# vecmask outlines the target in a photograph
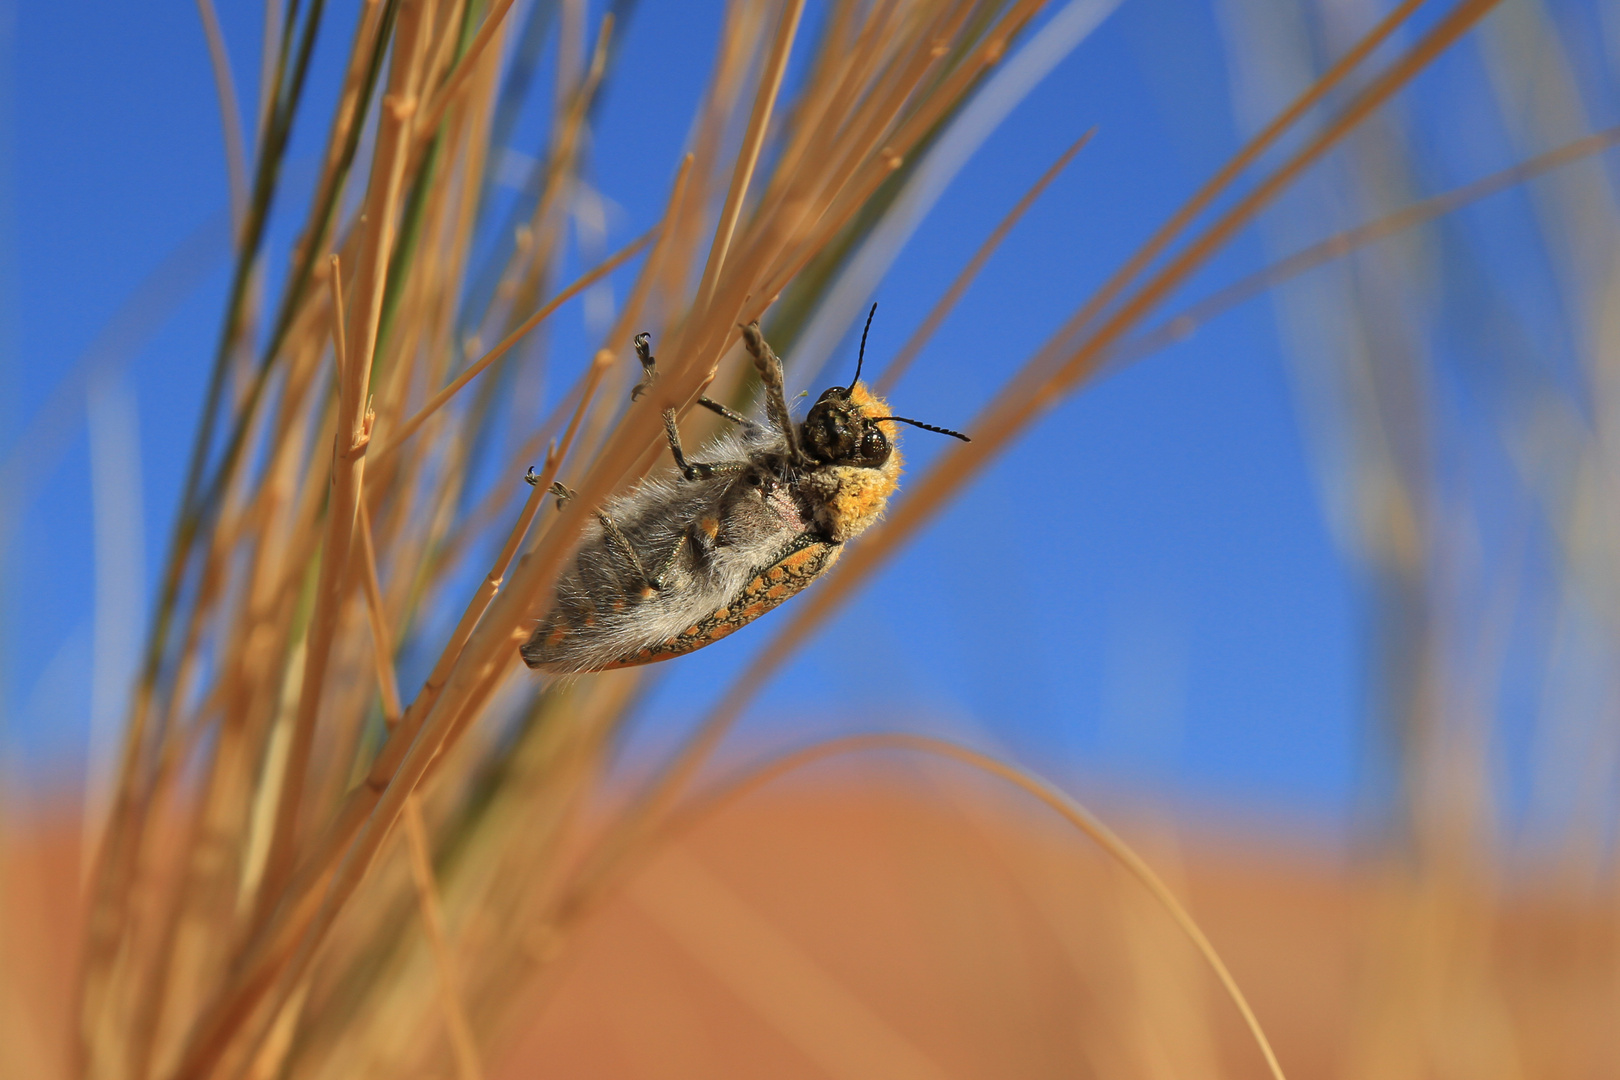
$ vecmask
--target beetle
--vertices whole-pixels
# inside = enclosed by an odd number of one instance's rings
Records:
[[[740,328],[764,387],[764,422],[756,422],[704,397],[697,402],[736,426],[706,447],[699,461],[686,457],[673,408],[662,412],[665,432],[676,468],[675,475],[654,476],[603,506],[557,585],[552,605],[519,651],[529,668],[571,674],[642,665],[680,656],[724,638],[797,594],[832,567],[844,545],[877,521],[898,485],[902,461],[897,445],[898,424],[907,424],[968,441],[967,435],[891,414],[859,379],[874,304],[863,332],[855,376],[848,385],[826,389],[796,425],[786,402],[781,362],[755,323]],[[634,348],[647,376],[632,395],[645,391],[657,373],[648,333],[636,336]],[[559,500],[572,495],[557,484]]]

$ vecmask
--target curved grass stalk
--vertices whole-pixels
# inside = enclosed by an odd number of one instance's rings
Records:
[[[239,102],[228,52],[212,0],[197,0],[197,7],[207,43],[220,108],[234,239],[239,239],[244,226],[248,199],[247,166]]]
[[[1285,1080],[1284,1073],[1259,1020],[1214,946],[1173,892],[1134,849],[1087,807],[1049,782],[987,754],[944,738],[906,733],[889,732],[847,736],[827,740],[749,768],[692,799],[689,805],[668,815],[635,859],[639,866],[620,866],[619,873],[571,913],[577,918],[599,909],[614,887],[657,858],[659,852],[727,808],[779,778],[825,759],[883,750],[903,750],[950,759],[1009,782],[1041,801],[1086,835],[1142,884],[1193,944],[1241,1016],[1264,1059],[1273,1080]]]

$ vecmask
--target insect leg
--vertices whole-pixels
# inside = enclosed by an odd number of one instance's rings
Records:
[[[780,360],[762,336],[757,321],[742,327],[743,341],[753,357],[765,391],[766,412],[772,424],[779,429],[785,440],[789,461],[800,464],[805,460],[798,446],[797,437],[785,396],[785,383]]]
[[[676,421],[675,411],[667,408],[662,415],[667,438],[674,460],[683,477],[689,481],[743,471],[750,466],[747,462],[706,463],[689,461],[684,454]]]
[[[676,420],[676,415],[674,409],[665,409],[662,415],[667,440],[677,467],[687,480],[693,480],[708,474],[707,471],[694,464],[688,462],[684,455]]]
[[[631,391],[632,400],[638,399],[650,386],[657,376],[656,361],[650,351],[650,335],[644,332],[635,336],[634,343],[638,359],[644,371],[644,378]],[[705,396],[698,399],[698,404],[711,410],[725,418],[745,427],[755,427],[754,422],[746,417]]]
[[[745,428],[753,428],[757,426],[754,421],[705,396],[698,399],[697,404],[708,409],[725,418]]]
[[[629,562],[638,580],[644,588],[660,589],[662,576],[667,573],[668,565],[672,564],[674,556],[660,573],[660,580],[656,582],[646,573],[627,537],[610,516],[599,510],[597,516],[603,528],[609,546],[616,549]],[[557,508],[560,512],[567,502],[576,497],[576,493],[559,482],[553,482],[548,491],[555,497]],[[524,478],[531,486],[535,486],[540,478],[530,467]]]
[[[665,587],[669,576],[681,554],[687,546],[690,536],[689,532],[681,535],[674,546],[657,571],[647,582],[655,589],[661,592]]]
[[[576,493],[559,482],[554,481],[548,490],[550,494],[556,497],[556,507],[560,512],[568,500],[574,498]],[[524,477],[525,482],[532,487],[537,485],[540,478],[531,466],[527,471]]]
[[[720,527],[718,516],[705,516],[691,523],[681,535],[651,581],[654,587],[661,590],[665,587],[669,575],[681,555],[689,546],[694,549],[700,562],[707,560],[719,544],[718,536]]]
[[[636,335],[633,341],[637,357],[644,371],[643,379],[631,390],[632,401],[636,400],[649,388],[656,377],[655,359],[650,350],[650,335],[645,332]]]
[[[647,573],[632,546],[628,538],[610,516],[598,510],[597,517],[602,526],[609,547],[617,549],[618,553],[629,563],[641,588],[643,596],[648,596],[660,587]]]

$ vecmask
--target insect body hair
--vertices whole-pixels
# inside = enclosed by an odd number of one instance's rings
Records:
[[[526,662],[556,672],[590,671],[608,667],[643,648],[676,637],[737,595],[761,566],[768,566],[808,525],[790,484],[769,474],[784,445],[765,427],[727,434],[705,448],[704,457],[757,462],[759,471],[684,480],[668,474],[650,476],[634,489],[604,504],[602,514],[613,522],[648,573],[673,551],[677,554],[660,589],[638,580],[630,562],[609,538],[606,526],[599,521],[586,531],[570,569],[559,580],[552,610],[522,651]],[[707,531],[714,545],[705,552],[686,538]]]
[[[889,451],[887,459],[877,468],[846,465],[829,465],[808,471],[801,483],[814,508],[817,523],[833,541],[842,543],[862,533],[880,518],[891,495],[897,490],[903,462],[897,443],[899,428],[893,421],[879,421],[878,427],[888,439]],[[857,382],[848,390],[848,398],[864,418],[886,417],[889,411],[886,403],[872,395],[864,383]]]

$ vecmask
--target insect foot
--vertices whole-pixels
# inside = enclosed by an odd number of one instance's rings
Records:
[[[674,410],[665,412],[666,435],[677,473],[654,476],[604,505],[560,578],[548,612],[519,651],[528,666],[557,674],[573,674],[646,664],[690,653],[731,634],[800,592],[833,565],[845,544],[880,518],[900,477],[899,424],[912,424],[965,440],[962,434],[897,417],[859,379],[866,338],[864,331],[855,376],[848,386],[831,386],[812,404],[803,422],[794,422],[784,395],[781,362],[754,323],[741,329],[760,376],[765,395],[763,421],[752,421],[704,398],[698,402],[737,426],[703,449],[701,462],[688,459],[682,449]],[[647,334],[635,340],[646,377],[635,393],[645,389],[655,375]]]
[[[656,377],[656,362],[650,350],[650,334],[643,332],[636,335],[633,342],[637,357],[643,369],[644,375],[642,379],[631,391],[631,400],[636,401],[651,385]]]

